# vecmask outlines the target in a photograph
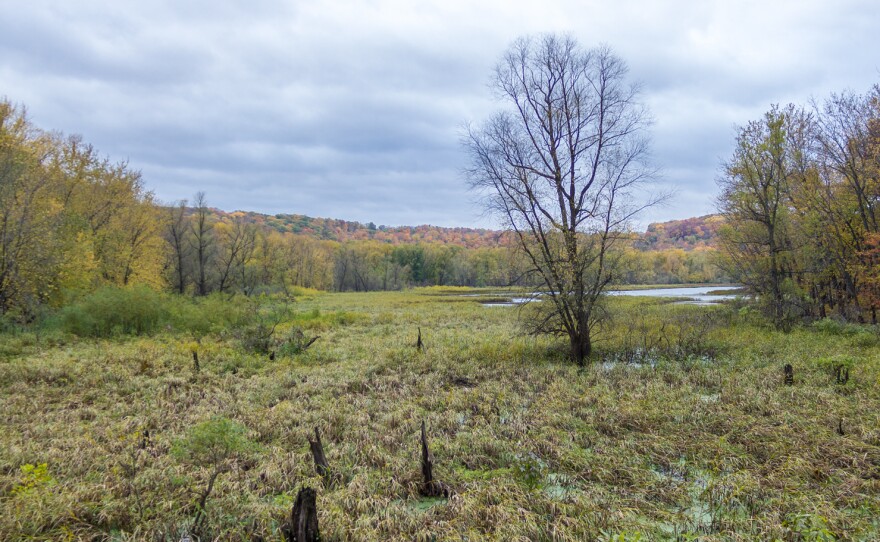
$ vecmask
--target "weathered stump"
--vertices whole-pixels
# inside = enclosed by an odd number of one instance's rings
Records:
[[[836,374],[836,380],[837,384],[843,385],[847,383],[849,379],[849,368],[843,365],[838,365],[835,370]]]
[[[428,497],[448,497],[450,492],[449,487],[439,481],[434,479],[433,474],[434,459],[433,455],[430,451],[426,435],[426,428],[424,419],[421,424],[421,469],[423,481],[422,480],[421,495]]]
[[[424,348],[424,344],[422,340],[421,331],[419,326],[418,331],[417,339],[416,343],[416,347],[418,351],[422,351]]]
[[[794,379],[793,366],[790,364],[786,364],[784,367],[784,383],[787,385],[793,385]]]
[[[193,350],[192,353],[193,362],[194,366],[194,370],[196,373],[200,372],[200,365],[199,361],[198,352],[195,350]]]
[[[315,440],[308,439],[309,444],[314,461],[316,470],[317,473],[324,478],[327,483],[330,472],[329,465],[326,459],[318,428],[314,427]]]
[[[290,520],[281,529],[286,541],[289,542],[316,542],[320,540],[320,535],[318,525],[316,502],[316,491],[308,487],[304,487],[300,489],[293,507]]]
[[[139,449],[144,450],[150,445],[150,440],[151,436],[148,429],[144,429],[143,434],[142,432],[141,439],[139,445]]]

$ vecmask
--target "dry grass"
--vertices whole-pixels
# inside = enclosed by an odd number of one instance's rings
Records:
[[[880,535],[880,345],[871,331],[836,334],[805,329],[782,335],[729,316],[704,334],[715,358],[653,358],[641,365],[600,362],[633,345],[633,333],[657,333],[662,323],[674,318],[667,306],[651,300],[615,299],[613,328],[607,329],[595,364],[580,371],[565,360],[556,342],[519,336],[514,308],[485,308],[474,302],[452,302],[451,292],[431,289],[400,293],[318,295],[295,304],[297,326],[323,337],[304,353],[274,360],[243,352],[229,331],[210,334],[200,344],[201,372],[192,371],[192,337],[168,332],[152,337],[105,341],[81,340],[56,334],[0,336],[7,357],[0,364],[0,539],[7,540],[178,540],[196,517],[195,502],[211,471],[177,459],[170,449],[195,425],[220,415],[244,425],[260,451],[232,462],[209,498],[201,540],[280,540],[279,530],[300,486],[318,487],[319,518],[324,540],[644,540],[667,539],[734,540],[876,540]],[[426,419],[438,478],[455,490],[451,499],[431,501],[419,498],[419,423]],[[327,457],[340,482],[326,488],[314,472],[306,437],[319,426]],[[836,384],[831,368],[842,355],[852,367],[848,384]],[[782,385],[782,365],[795,366],[795,386]],[[419,325],[428,349],[420,353],[413,347]],[[714,309],[686,307],[674,311],[709,311]]]

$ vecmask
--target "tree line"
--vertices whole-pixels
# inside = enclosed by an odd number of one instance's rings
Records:
[[[799,319],[835,316],[858,322],[877,322],[877,310],[880,305],[880,229],[878,225],[880,198],[880,86],[876,85],[867,94],[848,91],[833,94],[821,101],[815,100],[807,105],[773,106],[763,117],[738,128],[735,151],[724,166],[720,181],[719,208],[727,220],[721,231],[721,266],[756,295],[765,313],[781,328]]]
[[[99,283],[121,285],[139,282],[161,287],[164,256],[159,210],[139,173],[123,162],[111,162],[79,137],[37,130],[27,118],[24,109],[0,99],[0,315],[11,311],[31,315],[44,305],[58,306]]]
[[[531,285],[525,257],[503,234],[494,246],[467,246],[445,243],[394,244],[376,239],[336,241],[322,240],[313,235],[284,232],[255,220],[250,212],[221,213],[211,208],[205,193],[197,193],[192,200],[163,205],[146,187],[141,174],[124,161],[114,163],[81,138],[42,130],[32,124],[23,107],[0,99],[0,314],[30,320],[43,310],[61,307],[103,286],[125,287],[136,283],[188,295],[281,293],[290,295],[294,288],[347,291],[390,290],[423,285],[479,286]],[[707,252],[673,250],[644,252],[628,247],[629,270],[618,278],[623,282],[671,283],[716,281],[721,276],[707,261]]]

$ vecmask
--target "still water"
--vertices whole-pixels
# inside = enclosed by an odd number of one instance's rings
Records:
[[[715,291],[728,291],[736,287],[721,285],[712,285],[714,286],[692,287],[658,288],[635,290],[613,290],[608,292],[609,295],[680,298],[679,303],[687,304],[708,305],[724,300],[734,299],[738,296],[732,293],[712,294],[708,293]],[[514,306],[529,302],[533,298],[527,297],[514,297],[502,302],[487,302],[482,304],[488,307],[497,307]],[[475,296],[488,295],[494,296],[499,294],[471,294]]]

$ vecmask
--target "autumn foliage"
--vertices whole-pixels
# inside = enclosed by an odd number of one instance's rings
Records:
[[[55,309],[78,302],[103,289],[141,286],[183,294],[204,295],[216,292],[251,295],[266,293],[290,295],[298,288],[347,291],[391,290],[424,285],[486,286],[531,285],[523,259],[507,232],[477,228],[447,228],[428,225],[390,226],[292,214],[268,215],[244,211],[225,212],[211,207],[207,195],[199,192],[192,201],[157,202],[140,174],[125,162],[113,162],[79,137],[44,131],[33,125],[22,107],[0,100],[0,276],[0,317],[29,322],[46,308]],[[712,282],[726,279],[711,261],[720,217],[709,216],[649,225],[646,234],[632,234],[621,247],[629,266],[615,280],[622,283]]]
[[[794,105],[772,108],[761,121],[754,121],[739,130],[736,149],[721,180],[722,193],[720,204],[727,223],[720,231],[724,256],[722,264],[734,278],[748,286],[777,325],[786,326],[799,319],[835,316],[848,320],[876,322],[878,301],[878,239],[880,235],[880,110],[880,85],[865,95],[847,91],[805,108]]]

